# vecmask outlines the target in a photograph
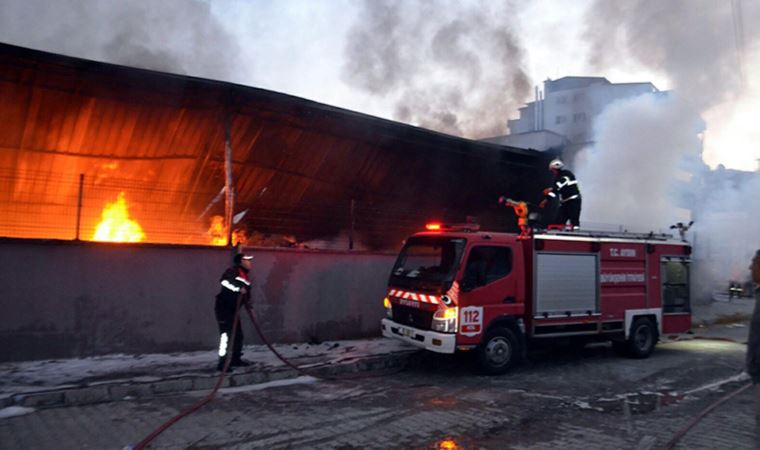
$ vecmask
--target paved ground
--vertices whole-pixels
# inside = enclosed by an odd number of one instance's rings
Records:
[[[0,408],[13,407],[67,406],[135,398],[151,397],[158,394],[196,390],[208,391],[216,382],[219,375],[215,368],[217,359],[214,351],[183,353],[136,355],[108,355],[87,358],[5,363],[0,364]],[[394,340],[377,338],[372,339],[306,344],[277,344],[274,349],[293,364],[308,370],[311,375],[333,376],[354,372],[401,366],[416,349]],[[246,346],[244,358],[252,364],[248,368],[235,370],[225,378],[223,386],[243,386],[296,377],[299,373],[285,365],[265,346]],[[1,418],[7,409],[0,409]]]
[[[660,448],[697,413],[723,395],[747,383],[742,373],[745,348],[741,343],[698,339],[663,343],[647,361],[619,358],[604,344],[580,350],[534,352],[527,363],[510,374],[496,377],[479,376],[466,356],[451,358],[419,353],[406,368],[369,377],[326,382],[303,377],[279,383],[283,385],[255,385],[229,389],[221,397],[161,435],[150,448],[175,449],[322,448],[353,449],[376,448],[432,449],[445,448],[487,449],[560,448]],[[0,449],[120,448],[138,441],[158,425],[201,397],[200,391],[73,407],[40,409],[26,415],[0,420]],[[678,449],[753,448],[751,395],[746,392],[718,408],[684,437]],[[700,328],[698,334],[745,339],[747,326]]]
[[[331,448],[348,450],[369,448],[458,449],[600,449],[604,448],[659,449],[710,404],[748,383],[743,372],[747,323],[717,324],[713,320],[710,326],[696,326],[694,334],[661,343],[650,359],[636,360],[617,357],[608,345],[593,345],[581,350],[564,349],[532,352],[526,364],[504,376],[486,377],[477,374],[468,355],[449,357],[413,352],[404,368],[345,373],[341,381],[323,381],[280,371],[287,379],[225,388],[219,398],[166,431],[149,447],[165,449]],[[123,395],[116,401],[61,407],[36,407],[19,416],[0,419],[0,449],[121,448],[135,443],[178,412],[198,401],[208,390],[169,389],[157,380],[141,381],[155,384],[146,395]],[[718,407],[684,436],[676,449],[754,448],[752,393],[748,390]],[[311,351],[300,363],[324,367],[327,360],[358,370],[367,356],[377,350],[371,340],[362,347],[328,344]],[[45,384],[42,368],[36,374],[14,375],[9,378]],[[56,377],[71,384],[58,387],[60,391],[73,389],[82,376]],[[263,363],[255,369],[276,373],[276,365]],[[403,355],[403,349],[391,347],[386,354]],[[291,347],[291,352],[305,351],[307,347]],[[103,373],[93,378],[103,383]],[[13,384],[4,380],[6,391]]]

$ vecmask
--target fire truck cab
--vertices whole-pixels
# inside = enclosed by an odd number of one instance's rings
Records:
[[[391,272],[388,292],[384,302],[387,317],[381,321],[382,334],[440,354],[475,350],[484,373],[501,374],[521,361],[528,346],[538,341],[565,338],[588,340],[610,340],[617,351],[636,358],[649,357],[660,335],[685,332],[691,327],[689,284],[690,245],[666,235],[575,231],[542,231],[528,236],[493,232],[469,231],[464,227],[416,233],[406,241]]]

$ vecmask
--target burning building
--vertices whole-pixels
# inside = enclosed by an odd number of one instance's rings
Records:
[[[459,138],[270,91],[221,82],[101,63],[0,44],[0,203],[0,237],[133,241],[182,244],[224,244],[228,224],[217,217],[225,215],[225,142],[230,143],[236,240],[252,239],[258,245],[291,245],[310,240],[328,241],[342,236],[366,248],[395,248],[408,233],[432,218],[455,221],[474,215],[486,224],[515,229],[515,218],[495,202],[499,195],[537,201],[547,180],[545,164],[549,156],[530,151]]]

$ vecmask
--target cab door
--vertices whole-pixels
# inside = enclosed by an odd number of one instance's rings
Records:
[[[496,318],[506,315],[522,315],[524,307],[518,291],[518,274],[523,272],[515,269],[516,246],[509,244],[485,243],[474,245],[468,249],[464,263],[458,277],[459,287],[460,322],[457,343],[466,345],[479,343],[490,322]]]

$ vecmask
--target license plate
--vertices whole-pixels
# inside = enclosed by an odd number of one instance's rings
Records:
[[[414,332],[412,329],[400,328],[400,332],[403,336],[408,337],[414,337]]]

